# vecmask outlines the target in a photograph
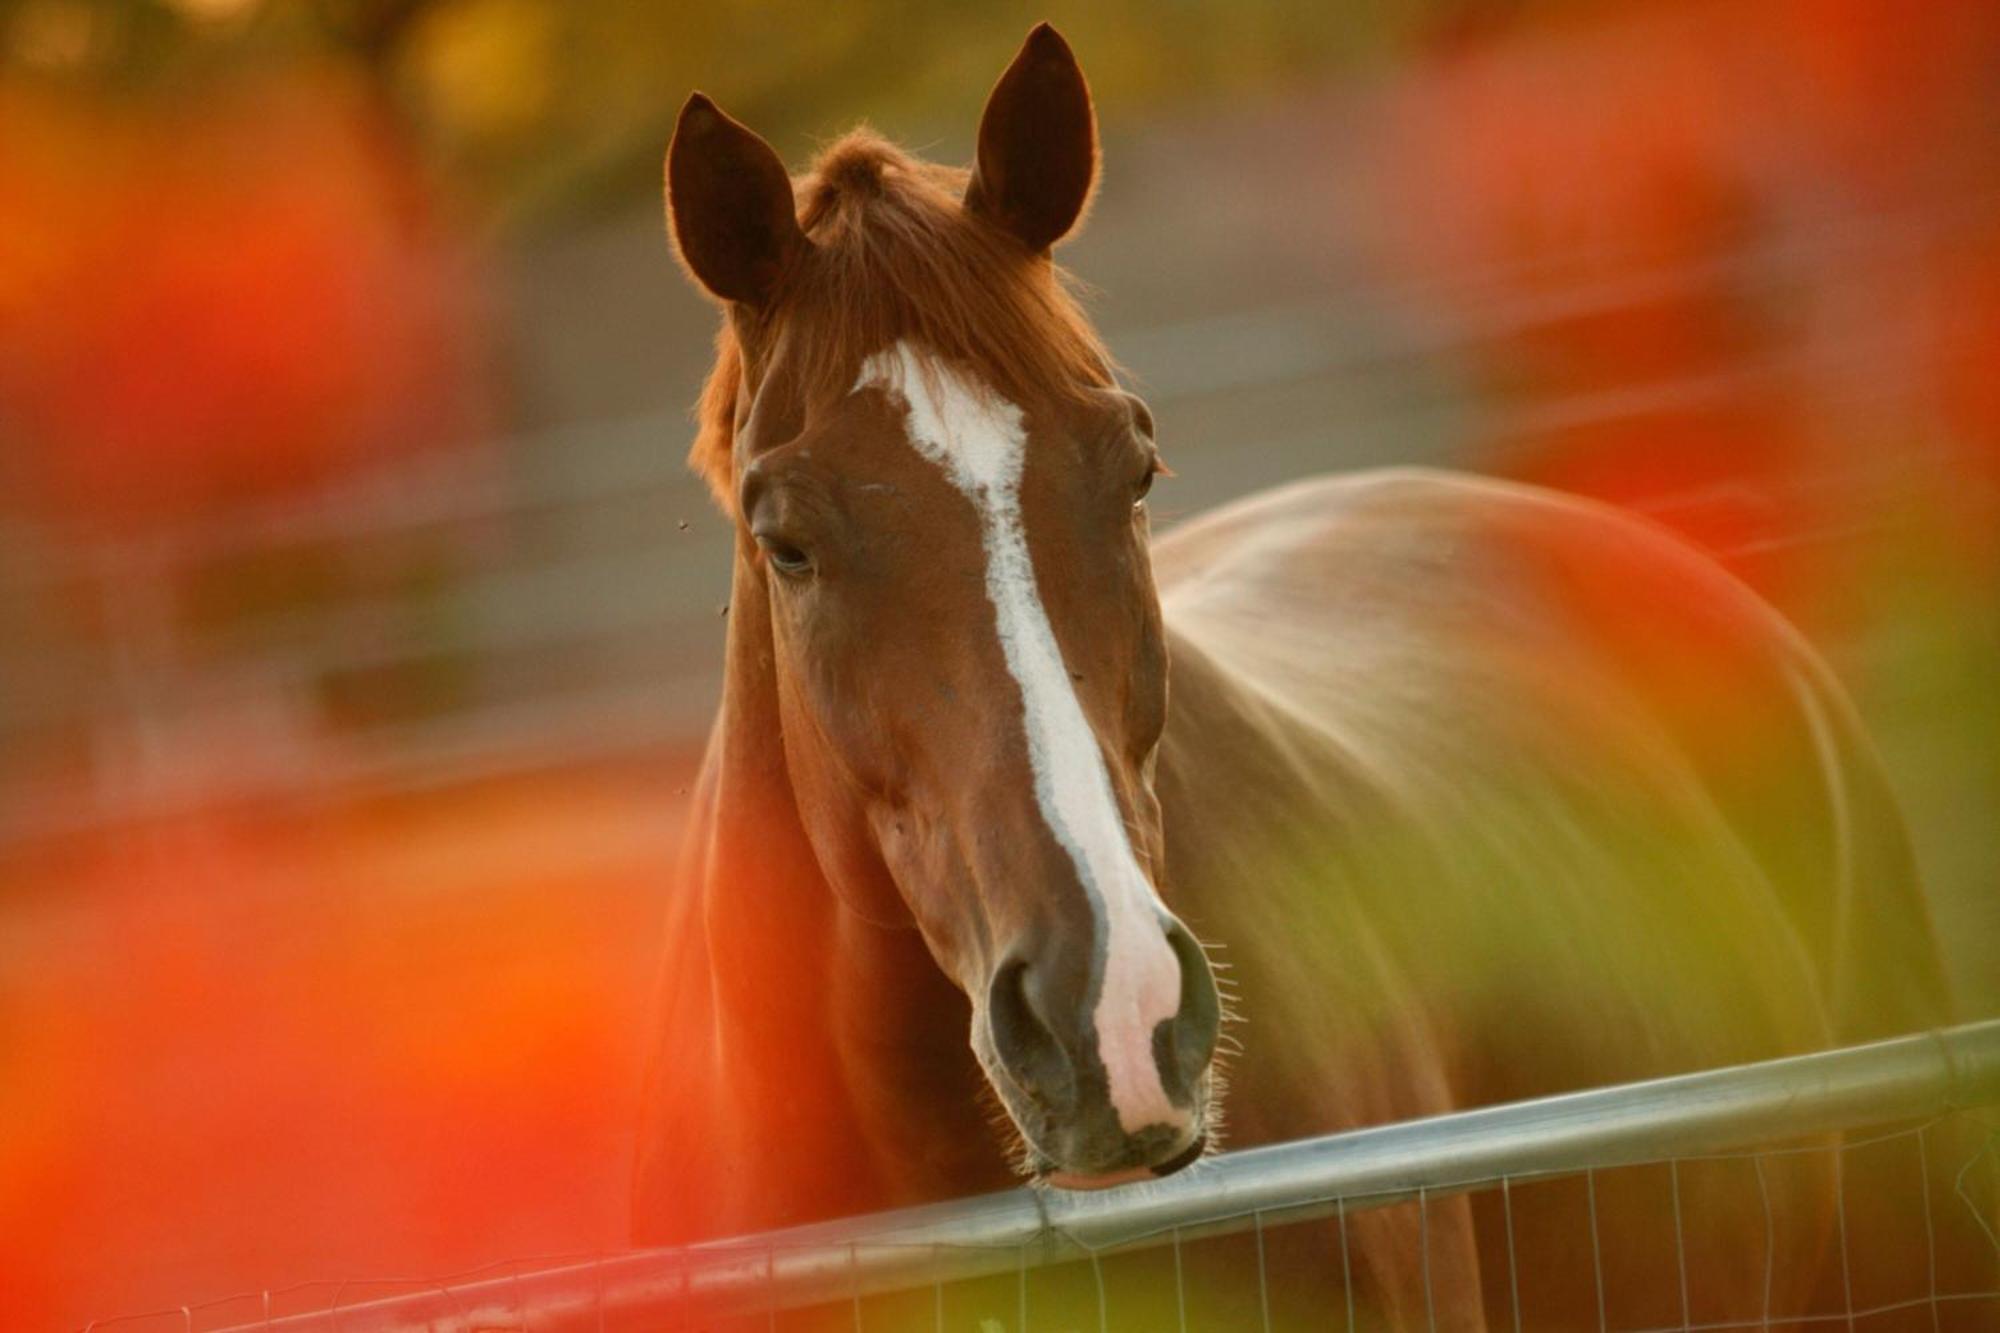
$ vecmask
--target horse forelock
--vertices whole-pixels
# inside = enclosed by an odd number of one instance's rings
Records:
[[[744,383],[745,331],[766,347],[788,332],[784,371],[804,401],[836,399],[847,391],[864,359],[903,340],[920,344],[929,355],[969,368],[991,390],[1015,403],[1066,397],[1111,382],[1115,365],[1078,303],[1070,277],[1044,255],[1029,254],[1016,239],[961,206],[969,172],[916,159],[873,132],[860,128],[827,147],[793,186],[801,225],[812,244],[784,276],[767,315],[738,312],[723,322],[714,363],[700,400],[690,466],[708,481],[725,510],[732,510],[732,459],[736,416]]]

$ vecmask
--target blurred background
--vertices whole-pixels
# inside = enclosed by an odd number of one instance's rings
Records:
[[[1989,0],[1767,0],[1759,5],[1538,0],[945,3],[716,0],[704,5],[505,0],[5,0],[0,5],[0,1128],[0,1321],[39,1328],[278,1287],[277,1311],[382,1291],[357,1279],[622,1247],[626,1170],[661,894],[720,667],[730,534],[682,463],[715,315],[682,281],[662,237],[658,163],[680,101],[699,85],[798,164],[859,118],[938,159],[965,161],[984,94],[1033,20],[1059,23],[1099,97],[1107,165],[1092,225],[1063,257],[1096,291],[1091,308],[1156,413],[1176,479],[1157,492],[1161,520],[1300,474],[1392,462],[1449,464],[1606,497],[1680,529],[1786,610],[1833,658],[1875,729],[1908,812],[1967,1016],[2000,1010],[2000,10]]]

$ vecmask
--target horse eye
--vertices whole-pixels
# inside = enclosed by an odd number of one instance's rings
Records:
[[[1144,503],[1151,490],[1156,479],[1161,476],[1173,476],[1172,472],[1156,454],[1151,459],[1136,486],[1134,504],[1135,508]]]
[[[791,577],[799,577],[810,573],[812,569],[810,557],[801,549],[780,540],[761,536],[756,539],[764,552],[769,564],[781,574]]]

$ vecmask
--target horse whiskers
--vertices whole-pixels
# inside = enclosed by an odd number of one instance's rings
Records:
[[[1038,1184],[1043,1182],[1048,1166],[1025,1138],[1016,1133],[1014,1144],[1008,1155],[1010,1169],[1016,1176]]]
[[[982,1081],[979,1089],[978,1104],[980,1111],[996,1131],[1009,1138],[1019,1138],[1019,1132],[1006,1108],[1003,1100],[989,1081]]]
[[[1037,1155],[1006,1108],[1003,1101],[990,1082],[982,1081],[978,1098],[979,1109],[998,1139],[1001,1152],[1014,1175],[1032,1178],[1038,1175]]]
[[[1219,1051],[1218,1056],[1211,1066],[1208,1076],[1208,1088],[1203,1118],[1204,1130],[1204,1147],[1201,1156],[1194,1165],[1198,1169],[1200,1162],[1220,1152],[1226,1129],[1226,1112],[1229,1077]]]

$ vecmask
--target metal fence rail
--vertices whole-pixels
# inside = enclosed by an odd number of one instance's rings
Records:
[[[2000,1019],[1844,1049],[1486,1108],[1226,1154],[1166,1180],[1089,1194],[1026,1189],[672,1249],[588,1259],[433,1284],[403,1294],[344,1303],[336,1291],[330,1308],[282,1315],[268,1292],[233,1301],[234,1327],[366,1333],[370,1330],[585,1329],[697,1309],[703,1319],[849,1301],[875,1293],[917,1289],[1171,1242],[1261,1228],[1266,1219],[1301,1220],[1444,1196],[1477,1188],[1739,1150],[1817,1135],[2000,1105]],[[193,1329],[194,1309],[171,1312]],[[1992,1221],[1974,1219],[1993,1241]]]

